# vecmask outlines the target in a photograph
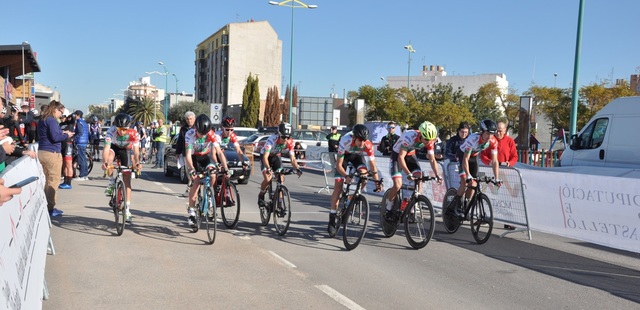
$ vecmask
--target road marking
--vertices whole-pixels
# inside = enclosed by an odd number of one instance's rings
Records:
[[[320,290],[327,295],[341,304],[349,309],[361,309],[363,310],[366,309],[362,307],[348,298],[327,285],[316,285],[315,287]]]
[[[268,252],[277,259],[281,261],[282,263],[291,268],[297,268],[296,265],[295,265],[277,254],[275,252],[271,251]]]

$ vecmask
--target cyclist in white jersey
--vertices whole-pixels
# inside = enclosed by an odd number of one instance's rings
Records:
[[[425,121],[420,125],[418,130],[408,130],[403,133],[393,146],[391,155],[390,168],[390,172],[393,182],[393,186],[387,195],[388,200],[382,202],[386,208],[385,219],[391,221],[395,221],[396,214],[391,211],[393,207],[393,202],[403,183],[402,172],[404,172],[409,180],[421,177],[422,172],[415,154],[415,150],[419,148],[425,148],[427,151],[427,157],[438,181],[439,185],[442,181],[439,171],[439,167],[436,161],[434,151],[434,147],[437,136],[437,128],[432,123]]]
[[[456,212],[460,217],[462,209],[461,198],[468,183],[475,187],[475,181],[471,182],[473,177],[477,177],[478,168],[477,155],[482,151],[488,148],[491,150],[492,159],[490,164],[499,187],[503,183],[499,178],[499,163],[497,158],[498,142],[494,135],[497,129],[497,124],[494,120],[485,119],[480,122],[481,132],[469,135],[459,149],[457,156],[460,160],[459,164],[460,178],[460,185],[455,199],[459,207]],[[469,200],[473,193],[472,189],[468,189],[465,196]]]
[[[367,172],[367,167],[362,156],[367,156],[371,172],[374,173],[374,178],[377,182],[379,178],[375,161],[373,145],[368,139],[369,132],[366,126],[362,124],[358,124],[353,127],[352,131],[341,137],[339,141],[338,147],[334,188],[331,199],[331,207],[329,219],[328,231],[331,236],[336,234],[339,223],[336,223],[336,215],[338,204],[338,200],[343,187],[343,182],[351,183],[351,181],[347,176],[346,168],[349,162],[361,173]],[[376,183],[375,193],[382,191],[382,184]]]

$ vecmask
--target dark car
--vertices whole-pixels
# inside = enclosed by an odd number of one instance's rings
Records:
[[[176,155],[175,148],[178,136],[177,134],[165,148],[164,157],[164,176],[173,176],[174,173],[178,175],[182,183],[188,183],[189,177],[185,167],[183,164],[179,170],[177,164],[178,156]],[[242,166],[242,161],[238,160],[238,155],[234,148],[225,148],[224,151],[228,167],[233,171],[232,180],[236,180],[238,184],[247,184],[251,173],[251,164],[246,155],[243,155],[244,161],[248,165],[244,170]]]

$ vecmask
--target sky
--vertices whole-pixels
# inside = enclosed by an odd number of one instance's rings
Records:
[[[580,0],[450,0],[446,1],[420,0],[369,1],[359,0],[304,0],[308,4],[318,5],[316,9],[295,9],[294,18],[293,84],[297,85],[301,96],[328,96],[334,92],[341,98],[345,92],[367,85],[384,86],[382,77],[407,75],[409,54],[404,46],[410,43],[416,52],[411,55],[411,76],[418,75],[423,65],[442,65],[449,75],[469,75],[489,73],[504,73],[515,92],[519,95],[533,85],[568,88],[572,86]],[[86,109],[89,104],[106,104],[112,98],[120,99],[129,82],[136,81],[147,72],[164,71],[158,62],[162,61],[171,74],[166,81],[169,92],[175,92],[177,86],[179,91],[194,92],[195,47],[227,23],[268,20],[283,43],[282,59],[283,83],[288,85],[291,41],[291,8],[269,5],[267,0],[197,0],[187,1],[141,0],[80,1],[76,0],[38,0],[24,1],[8,0],[2,6],[0,45],[10,45],[28,41],[37,54],[41,72],[36,74],[36,82],[56,89],[61,95],[61,102],[71,109]],[[640,26],[640,0],[584,0],[581,58],[578,85],[627,78],[640,70],[638,30]],[[151,83],[165,89],[165,77],[152,74]]]

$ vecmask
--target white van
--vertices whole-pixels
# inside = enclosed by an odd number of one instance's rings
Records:
[[[640,141],[636,136],[640,126],[640,97],[622,97],[614,100],[601,109],[586,125],[578,134],[572,136],[570,146],[563,152],[560,162],[560,166],[591,166],[633,168],[640,168]]]

